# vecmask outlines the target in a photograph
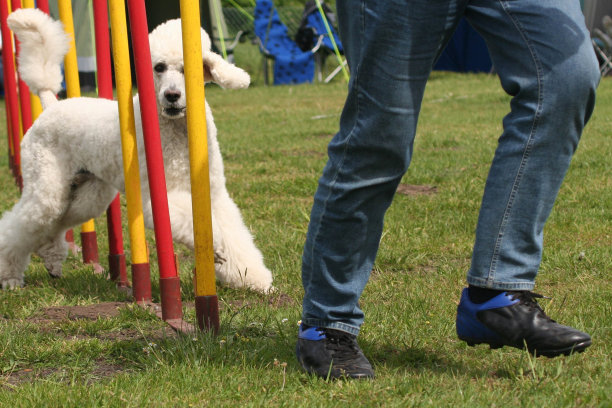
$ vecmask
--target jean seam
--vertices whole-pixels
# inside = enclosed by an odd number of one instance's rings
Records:
[[[359,63],[354,73],[352,73],[354,84],[353,86],[357,93],[356,96],[356,107],[355,120],[352,127],[347,136],[342,156],[337,167],[340,169],[343,165],[345,161],[349,147],[349,143],[352,137],[355,133],[354,131],[357,126],[357,120],[360,116],[360,99],[361,101],[359,82]],[[338,177],[339,171],[338,169],[330,183],[329,192],[323,202],[322,208],[317,223],[318,226],[316,232],[313,233],[313,243],[316,242],[320,234],[321,220],[334,187]],[[361,0],[361,34],[360,38],[365,38],[363,37],[365,30],[365,11],[364,13],[365,3]],[[311,272],[307,287],[308,292],[311,290],[313,274]],[[313,244],[311,250],[310,257],[312,265],[314,258],[314,249],[315,245]],[[362,54],[362,50],[360,50],[360,55]]]
[[[508,6],[508,2],[504,0],[499,0],[500,6],[508,17],[512,22],[523,39],[531,55],[536,71],[536,75],[538,83],[538,101],[529,137],[526,143],[521,162],[517,172],[503,217],[500,226],[491,260],[489,274],[487,279],[488,287],[494,283],[496,270],[500,254],[502,242],[507,224],[510,217],[510,213],[516,197],[520,183],[521,183],[534,140],[535,134],[538,128],[540,117],[543,107],[543,101],[542,66],[535,50],[524,29],[516,17],[512,13]]]

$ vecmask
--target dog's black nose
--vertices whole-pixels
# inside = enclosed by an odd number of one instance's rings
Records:
[[[181,92],[177,90],[167,90],[166,92],[165,90],[164,96],[169,102],[173,103],[177,101],[180,97],[181,96]]]

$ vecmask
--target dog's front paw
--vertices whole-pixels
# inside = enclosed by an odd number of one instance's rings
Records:
[[[274,293],[276,289],[272,284],[272,275],[270,271],[265,268],[256,271],[256,274],[253,270],[249,275],[248,269],[244,276],[243,285],[248,288],[256,291],[261,293],[270,295]]]
[[[24,282],[23,278],[19,279],[12,278],[10,279],[6,279],[2,280],[2,289],[5,290],[10,290],[24,286]]]

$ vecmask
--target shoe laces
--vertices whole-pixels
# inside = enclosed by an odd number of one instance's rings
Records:
[[[327,339],[327,349],[329,350],[337,364],[354,359],[355,354],[359,352],[359,348],[357,344],[355,336],[341,331],[330,329],[322,329]]]
[[[550,299],[550,298],[534,292],[528,291],[508,291],[507,293],[510,295],[512,300],[519,300],[520,303],[526,306],[531,309],[534,309],[540,312],[543,317],[550,321],[554,321],[548,316],[546,314],[543,309],[538,303],[536,299]]]

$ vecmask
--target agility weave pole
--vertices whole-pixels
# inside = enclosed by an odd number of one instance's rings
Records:
[[[22,129],[20,133],[20,140],[23,134],[27,132],[33,121],[39,116],[42,111],[42,107],[39,98],[30,92],[26,84],[19,78],[18,83],[19,104]],[[121,224],[119,203],[116,202],[115,211],[111,213],[112,207],[109,211],[108,217],[109,229],[109,245],[112,257],[113,253],[123,254],[121,231]],[[110,55],[106,58],[108,67],[104,75],[108,77],[107,84],[107,92],[112,100],[112,86],[110,68]],[[117,263],[119,270],[116,275],[121,276],[121,262],[112,262],[109,258],[109,264],[111,268],[111,277],[113,273]],[[38,0],[38,4],[42,11],[48,14],[49,10],[48,1],[42,1]],[[34,0],[24,0],[23,6],[27,8],[34,8],[35,4]],[[21,0],[12,0],[12,9],[15,10],[21,7]],[[119,280],[118,284],[123,287],[127,280],[123,266],[123,279]],[[93,258],[97,259],[97,244],[94,237],[94,249]],[[92,259],[92,251],[88,251],[84,250],[84,257]],[[108,55],[108,33],[106,30],[106,49]],[[17,58],[19,54],[18,41],[15,41]],[[69,239],[73,245],[72,234],[67,234]],[[99,61],[104,61],[104,58],[98,58]],[[98,270],[102,269],[98,264]],[[13,149],[12,142],[10,148]]]
[[[23,139],[23,136],[32,125],[32,119],[31,104],[29,88],[21,78],[19,74],[17,81],[18,88],[21,124],[20,139]],[[11,0],[11,6],[13,12],[21,7],[21,0]],[[15,51],[17,67],[20,53],[19,48],[19,41],[15,40]]]
[[[144,0],[127,0],[128,8],[140,106],[148,177],[154,226],[160,278],[160,292],[162,308],[161,315],[162,319],[176,329],[183,331],[190,331],[194,328],[182,320],[182,304],[177,262],[173,246],[162,152],[157,107],[148,37],[148,30]]]
[[[331,31],[330,26],[320,0],[315,0],[318,11],[319,12],[333,47],[334,53],[336,57],[339,64],[339,69],[341,69],[343,73],[346,82],[348,82],[350,76],[346,68],[346,62],[342,58],[340,54],[338,46],[333,35]]]
[[[134,301],[140,304],[148,304],[152,301],[150,267],[146,242],[140,183],[140,175],[133,105],[131,71],[129,53],[125,6],[124,0],[110,0],[110,18],[112,45],[119,114],[126,199],[127,203],[128,229],[131,253],[132,288]]]
[[[37,95],[36,95],[31,92],[29,94],[30,100],[30,104],[31,118],[32,122],[35,121],[42,112],[42,106],[40,100]],[[35,0],[23,0],[23,8],[35,8]],[[43,3],[39,1],[37,2],[42,10],[43,5],[41,3]],[[46,13],[48,13],[48,1],[46,4],[47,9]]]
[[[171,233],[156,103],[144,3],[128,3],[130,13],[141,104],[141,116],[148,119],[143,124],[148,169],[160,271],[161,311],[160,316],[176,330],[184,332],[194,332],[194,327],[182,320],[182,309],[179,280]],[[134,224],[141,232],[132,245],[132,267],[141,264],[146,265],[146,279],[139,279],[138,273],[133,273],[134,289],[134,300],[147,308],[152,305],[148,256],[144,234],[144,221],[142,213],[134,120],[127,34],[125,23],[125,2],[121,0],[111,0],[111,28],[113,32],[113,54],[115,58],[115,71],[123,145],[124,133],[131,137],[132,155],[124,154],[124,170],[136,169],[135,188],[130,190],[138,192],[136,203],[139,207],[135,216],[131,217],[128,198],[128,224]],[[209,266],[209,276],[204,278],[195,277],[196,297],[212,297],[215,301],[205,300],[211,317],[206,318],[198,312],[200,327],[218,329],[218,304],[215,291],[214,260],[212,245],[212,229],[210,219],[210,198],[205,123],[200,121],[190,125],[190,129],[204,130],[204,150],[190,155],[196,158],[191,170],[193,174],[204,171],[205,180],[204,199],[193,197],[198,207],[205,202],[204,214],[208,213],[207,218],[208,238],[206,250],[197,249],[197,270],[206,271],[206,261]],[[96,36],[99,88],[100,97],[112,98],[112,86],[109,69],[105,71],[104,42],[106,27],[106,0],[95,0],[99,31]],[[197,42],[194,46],[199,55],[192,60],[199,68],[199,74],[200,82],[186,87],[200,89],[200,110],[195,104],[194,111],[204,111],[202,59],[198,19],[191,22],[197,29]],[[74,53],[72,66],[68,56],[65,61],[66,83],[69,97],[81,96],[77,76],[69,78],[71,70],[76,73],[76,53]],[[73,35],[72,11],[67,4],[60,4],[60,17],[69,35]],[[109,245],[116,253],[109,255],[109,263],[111,255],[124,255],[117,246],[122,239],[122,235],[111,237],[109,232]],[[119,269],[119,284],[128,282],[125,273]],[[190,43],[193,36],[186,34],[186,43]],[[121,71],[126,72],[127,81],[122,79]],[[121,22],[119,31],[116,35],[117,20]],[[126,190],[129,190],[129,179],[126,175]],[[198,98],[197,91],[186,91]],[[142,286],[146,287],[145,292],[137,290]],[[122,63],[121,53],[127,56]],[[197,231],[203,231],[202,227],[196,226]],[[199,161],[198,157],[204,157],[204,162]],[[194,68],[188,68],[189,72],[193,72]],[[187,102],[191,107],[195,102]],[[195,138],[190,144],[197,143]],[[192,130],[189,134],[198,134]],[[113,13],[114,8],[120,13]],[[203,214],[196,209],[196,214]]]
[[[98,97],[113,100],[113,93],[110,50],[110,41],[108,29],[108,9],[106,0],[93,0],[94,25],[96,58]],[[126,270],[126,263],[123,245],[122,225],[121,218],[120,197],[118,193],[107,210],[107,225],[109,245],[108,264],[109,262],[109,275],[111,279],[116,282],[118,287],[130,287]]]
[[[186,92],[187,112],[196,112],[187,116],[189,147],[192,202],[195,256],[196,262],[194,278],[196,319],[201,330],[212,330],[216,333],[219,329],[219,319],[218,300],[216,292],[211,208],[210,185],[205,107],[204,77],[200,28],[200,16],[199,3],[189,0],[180,0],[180,7],[182,31],[183,53]]]
[[[69,35],[71,39],[70,44],[70,48],[64,59],[64,66],[67,96],[69,98],[81,96],[80,89],[77,60],[73,18],[71,0],[58,0],[58,4],[60,19],[64,25],[64,29]],[[83,260],[86,263],[92,263],[96,272],[101,273],[103,270],[99,263],[98,250],[94,220],[90,220],[81,225],[81,241]]]
[[[20,135],[19,105],[17,89],[17,84],[15,76],[15,63],[13,53],[13,45],[12,35],[8,27],[6,22],[9,12],[9,4],[8,0],[0,0],[0,12],[2,41],[3,45],[2,56],[4,75],[4,81],[5,97],[7,113],[7,123],[9,130],[9,143],[11,170],[17,184],[21,190],[23,187],[23,183],[21,175]]]

